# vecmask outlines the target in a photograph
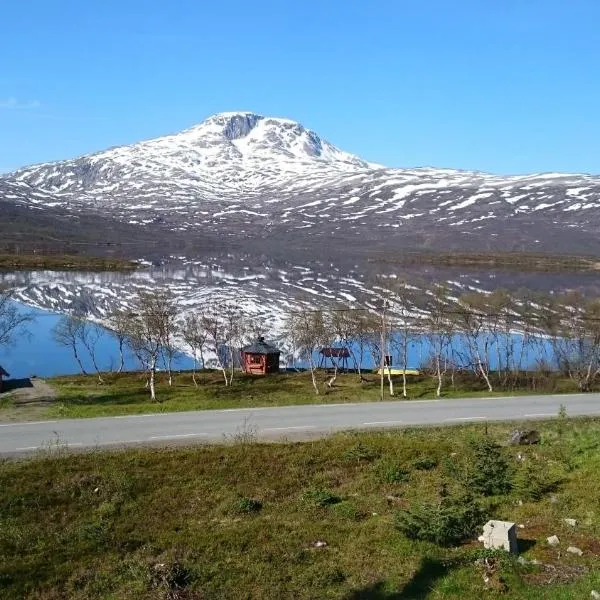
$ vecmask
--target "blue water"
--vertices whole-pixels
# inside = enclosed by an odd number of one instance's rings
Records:
[[[31,313],[35,320],[28,325],[29,334],[19,336],[11,347],[0,349],[0,365],[15,378],[29,377],[35,375],[42,377],[79,373],[80,369],[70,349],[59,345],[53,339],[52,330],[60,318],[57,314],[17,304],[18,310]],[[106,371],[115,370],[119,367],[119,353],[117,340],[107,330],[96,346],[96,357],[99,368]],[[421,368],[430,356],[432,348],[426,336],[420,336],[409,341],[407,368],[412,369]],[[541,341],[534,346],[526,348],[523,357],[522,368],[527,368],[535,365],[540,359],[552,364],[552,352],[548,342]],[[454,362],[466,367],[464,352],[462,358],[459,353],[466,348],[465,340],[458,336],[454,336],[453,345],[460,355],[454,355]],[[189,356],[178,354],[173,363],[174,370],[193,368],[193,361]],[[379,367],[379,358],[376,363],[365,345],[362,358],[362,367],[366,369]],[[133,355],[125,350],[125,370],[141,369],[139,363]],[[92,361],[85,349],[81,347],[80,354],[86,370],[90,373],[94,371]],[[403,367],[398,348],[391,352],[393,367]],[[515,333],[512,337],[515,355],[519,354],[522,341],[522,337]],[[491,370],[497,368],[496,350],[492,349],[489,357]],[[357,343],[351,346],[358,360],[360,357],[360,349]],[[305,369],[308,365],[307,361],[299,360],[294,365]],[[349,368],[354,368],[354,360],[350,357],[346,363]],[[320,361],[320,356],[315,353],[314,360],[317,365]],[[330,367],[332,362],[327,358],[323,366]],[[286,366],[282,358],[281,367]]]
[[[432,346],[427,336],[410,336],[407,351],[407,369],[421,369],[431,356],[433,351]],[[521,369],[525,369],[536,366],[537,361],[543,360],[551,364],[553,359],[551,344],[545,339],[538,339],[537,344],[527,344],[523,350]],[[454,355],[448,350],[443,353],[449,361],[453,361],[457,366],[468,367],[469,357],[467,352],[468,344],[461,335],[454,335],[450,345],[454,350]],[[364,346],[361,364],[364,369],[378,368],[381,360],[376,355],[376,363],[367,346]],[[393,367],[403,368],[401,344],[398,337],[397,345],[388,351]],[[519,356],[523,345],[523,337],[516,333],[511,335],[512,350],[514,358]],[[498,363],[496,346],[491,346],[488,351],[489,367],[492,371],[498,368]],[[360,360],[360,346],[354,342],[351,346],[358,362]],[[483,361],[485,356],[484,349],[484,340],[479,341],[479,349]],[[500,348],[501,360],[504,361],[505,351],[505,346],[501,344]],[[347,361],[348,368],[354,368],[354,361],[351,356]],[[321,357],[316,353],[314,359],[317,365],[321,362]],[[325,359],[325,366],[332,367],[331,359]],[[307,366],[306,361],[301,361],[297,364],[303,367]]]
[[[17,304],[19,311],[31,313],[35,320],[27,326],[29,334],[19,336],[11,347],[0,349],[0,363],[12,378],[22,378],[34,375],[41,377],[49,377],[57,375],[80,373],[80,369],[73,356],[71,350],[57,344],[52,338],[52,330],[60,318],[60,315],[27,307]],[[99,341],[96,349],[98,366],[102,370],[118,369],[120,360],[117,340],[107,332]],[[184,355],[178,355],[173,364],[173,369],[192,369],[192,359]],[[125,369],[131,370],[140,369],[138,361],[126,350],[125,355]],[[80,354],[87,372],[94,372],[92,361],[84,349],[80,349]]]

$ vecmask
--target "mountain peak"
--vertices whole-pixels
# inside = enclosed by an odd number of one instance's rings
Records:
[[[237,112],[223,112],[212,115],[199,124],[175,136],[193,144],[212,149],[208,153],[222,155],[232,167],[237,161],[256,160],[263,164],[274,161],[281,167],[281,161],[288,164],[301,162],[305,164],[311,163],[316,167],[335,167],[344,170],[366,169],[377,167],[351,154],[345,152],[322,139],[319,135],[296,121],[286,118],[264,116],[253,112],[239,111]]]
[[[212,125],[222,129],[223,136],[230,140],[240,139],[247,136],[257,124],[257,123],[265,118],[261,115],[250,112],[222,112],[214,115],[205,120],[199,127],[204,127]]]

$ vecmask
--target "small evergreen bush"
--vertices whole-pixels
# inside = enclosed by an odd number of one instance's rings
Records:
[[[438,466],[438,460],[432,457],[423,456],[414,460],[412,464],[413,468],[417,470],[424,471],[431,470]]]
[[[263,503],[259,500],[246,497],[240,497],[235,503],[234,508],[234,512],[245,514],[258,513],[263,507]]]
[[[538,501],[556,488],[557,483],[556,479],[552,477],[547,468],[538,462],[528,458],[514,476],[513,489],[518,498],[523,500]]]
[[[361,443],[359,443],[354,446],[346,450],[343,455],[344,460],[348,462],[370,462],[379,457],[379,453]]]
[[[457,544],[475,535],[486,519],[485,511],[478,502],[469,495],[462,495],[454,497],[446,496],[436,503],[430,502],[422,502],[413,504],[409,509],[396,512],[394,519],[395,526],[409,539],[432,542],[441,546],[449,546]]]
[[[330,491],[322,488],[315,488],[317,489],[306,490],[302,495],[301,499],[303,503],[316,508],[320,508],[339,503],[341,499]]]
[[[486,437],[472,443],[473,453],[473,462],[470,467],[468,482],[470,488],[474,493],[486,496],[500,495],[508,493],[511,488],[511,475],[508,463],[501,451],[501,447],[497,443]]]
[[[344,501],[337,504],[333,507],[334,512],[341,517],[353,521],[358,521],[362,520],[366,515],[357,507],[355,503],[348,501]]]
[[[402,464],[395,460],[387,458],[385,459],[380,459],[374,466],[375,476],[380,483],[387,483],[389,484],[405,482],[409,479],[410,472],[403,468]]]

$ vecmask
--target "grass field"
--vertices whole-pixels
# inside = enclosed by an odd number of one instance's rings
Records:
[[[325,372],[319,373],[321,395],[316,396],[313,390],[309,373],[283,373],[262,378],[238,374],[232,387],[225,387],[220,373],[207,371],[197,375],[198,387],[194,386],[190,372],[175,375],[173,387],[168,387],[164,373],[158,375],[157,402],[150,402],[144,373],[103,374],[104,384],[99,384],[96,376],[64,376],[47,380],[58,392],[55,401],[47,407],[19,407],[20,418],[27,418],[27,410],[31,411],[31,418],[74,418],[162,412],[266,406],[276,406],[320,403],[373,402],[380,399],[380,378],[373,374],[366,374],[367,382],[360,383],[357,374],[340,374],[334,388],[328,389],[324,382],[329,378]],[[510,392],[489,392],[477,378],[457,378],[453,389],[449,384],[443,391],[443,398],[462,397],[483,397],[550,392],[555,393],[578,391],[567,378],[540,379],[532,388],[531,381],[523,382],[523,387]],[[408,400],[435,398],[436,381],[430,377],[423,375],[408,377]],[[10,420],[17,409],[8,398],[0,402],[0,420]],[[393,378],[395,383],[395,399],[402,401],[401,375]],[[387,379],[385,385],[385,398],[390,399]]]
[[[457,252],[447,253],[414,251],[416,252],[405,252],[398,256],[372,257],[368,262],[377,263],[386,263],[404,265],[429,265],[441,267],[457,267],[516,270],[520,272],[575,272],[598,271],[600,267],[600,262],[597,257],[589,256],[554,255],[546,253],[518,252]]]
[[[396,599],[497,598],[558,599],[589,598],[592,589],[600,590],[600,499],[596,483],[600,477],[600,421],[563,419],[536,424],[543,437],[539,447],[502,447],[513,488],[501,494],[478,499],[488,516],[518,522],[521,555],[530,563],[482,552],[475,535],[452,548],[407,538],[395,525],[398,513],[426,501],[439,502],[444,488],[452,493],[465,484],[465,473],[473,467],[473,441],[486,436],[483,426],[335,435],[331,438],[298,444],[257,444],[245,438],[226,446],[66,454],[58,449],[27,460],[0,462],[0,598],[45,600],[130,599]],[[512,427],[506,424],[489,425],[488,437],[503,443]],[[561,545],[551,548],[545,539],[556,533]],[[582,549],[582,557],[565,552],[568,545]],[[578,519],[576,528],[565,523],[564,518]]]
[[[130,271],[140,267],[137,263],[123,259],[108,257],[95,257],[79,255],[49,254],[6,254],[0,253],[0,270],[60,270],[109,271]]]
[[[157,386],[157,402],[151,402],[145,386],[146,376],[142,373],[103,374],[104,384],[99,384],[97,377],[92,375],[61,376],[47,380],[56,390],[56,400],[47,406],[16,407],[7,397],[0,400],[0,420],[13,420],[18,411],[19,419],[94,417],[161,412],[292,405],[319,403],[374,402],[380,400],[380,378],[374,374],[366,374],[366,382],[360,383],[357,374],[339,374],[335,387],[328,389],[324,382],[330,377],[324,372],[319,373],[320,395],[314,395],[309,372],[283,373],[266,377],[255,377],[238,374],[232,387],[226,387],[219,372],[204,371],[196,376],[198,386],[194,386],[190,372],[176,374],[172,388],[166,384],[166,374],[159,374]],[[489,392],[478,378],[457,378],[453,388],[449,382],[443,391],[442,398],[465,397],[484,397],[539,393],[571,393],[577,391],[576,386],[566,378],[540,378],[533,387],[530,380],[523,382],[523,386],[509,392]],[[408,400],[435,398],[436,379],[422,375],[408,377]],[[394,377],[395,399],[402,402],[402,377]],[[385,399],[390,400],[387,378],[385,384]]]

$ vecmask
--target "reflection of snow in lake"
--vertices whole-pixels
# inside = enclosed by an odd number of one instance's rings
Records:
[[[31,309],[21,305],[21,310],[33,313],[35,320],[28,325],[29,335],[23,335],[16,339],[13,346],[6,348],[0,348],[0,364],[10,373],[11,377],[19,378],[34,375],[45,377],[63,374],[71,374],[80,372],[70,349],[58,345],[53,339],[51,331],[61,316],[37,309]],[[97,347],[97,357],[100,369],[116,369],[119,365],[119,356],[118,345],[115,339],[107,333],[100,340]],[[175,363],[175,369],[189,369],[192,365],[191,358],[184,356],[179,356]],[[125,353],[125,368],[131,370],[139,368],[137,361],[130,353]],[[93,366],[90,358],[82,351],[82,357],[84,365],[89,372],[93,372]]]
[[[114,272],[53,272],[49,271],[0,273],[0,282],[15,287],[17,299],[24,304],[55,313],[41,317],[31,328],[32,338],[19,340],[16,348],[0,350],[0,364],[24,374],[45,374],[76,372],[76,366],[67,349],[58,348],[52,340],[50,331],[57,321],[56,313],[84,312],[97,322],[102,322],[110,311],[117,307],[129,307],[139,291],[166,288],[172,292],[184,312],[213,301],[230,303],[241,309],[249,320],[260,327],[270,339],[279,344],[283,321],[287,312],[302,306],[376,307],[380,301],[374,287],[372,273],[357,273],[351,269],[343,271],[332,265],[312,264],[308,266],[287,264],[277,265],[247,261],[241,256],[223,258],[225,266],[217,262],[205,264],[179,262],[171,265],[124,273]],[[492,290],[499,287],[514,289],[525,287],[535,290],[548,291],[569,288],[592,294],[598,293],[597,275],[585,273],[517,273],[499,270],[495,272],[424,267],[398,268],[391,265],[387,277],[411,283],[410,288],[417,291],[427,287],[433,281],[446,283],[451,296],[457,297],[462,293],[472,290]],[[427,343],[423,340],[409,347],[409,367],[419,367],[430,354]],[[113,340],[108,335],[101,343],[101,365],[107,367],[116,362],[117,351]],[[369,352],[365,351],[364,359],[367,369],[374,361]],[[413,306],[412,315],[423,314],[422,307]],[[537,359],[529,350],[525,365]],[[495,354],[491,355],[490,366],[495,367]],[[129,356],[127,367],[133,367],[135,363]],[[400,365],[396,352],[393,363]]]
[[[0,364],[14,377],[23,377],[34,375],[45,377],[56,375],[78,373],[79,369],[70,349],[60,346],[53,340],[52,329],[56,324],[61,315],[19,305],[20,310],[33,313],[35,320],[28,325],[29,335],[20,336],[14,345],[9,348],[0,349]],[[102,370],[113,370],[118,368],[119,362],[118,344],[108,331],[99,341],[96,349],[99,366]],[[425,336],[414,336],[408,344],[407,361],[408,368],[420,368],[426,363],[431,354],[431,345]],[[534,365],[537,359],[551,360],[551,352],[550,345],[546,342],[525,348],[522,363],[523,368]],[[361,361],[363,369],[378,367],[379,356],[374,356],[366,344],[362,349],[354,342],[352,349],[354,356]],[[466,345],[459,336],[454,336],[453,343],[456,361],[464,366]],[[192,369],[192,359],[180,353],[174,362],[174,369]],[[140,365],[131,352],[125,352],[125,370],[139,369]],[[402,366],[400,350],[397,346],[391,353],[393,366],[398,367]],[[491,347],[490,352],[490,368],[495,369],[498,363],[496,347]],[[521,337],[515,334],[512,339],[514,343],[513,351],[517,357],[521,350]],[[89,372],[94,372],[91,360],[82,348],[82,357],[84,365]],[[293,364],[300,368],[307,368],[306,361],[298,360]],[[356,367],[351,357],[348,361],[348,368]],[[330,367],[332,363],[328,359],[323,366]],[[504,355],[504,348],[500,346],[500,355]],[[315,354],[315,363],[319,363],[319,356]],[[286,365],[285,357],[282,357],[282,367]]]

